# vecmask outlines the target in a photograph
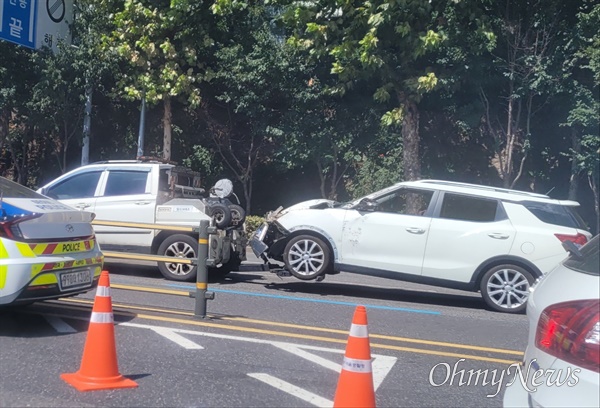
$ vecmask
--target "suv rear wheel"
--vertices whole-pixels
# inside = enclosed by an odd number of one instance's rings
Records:
[[[498,311],[510,313],[519,313],[525,310],[529,293],[529,289],[534,281],[533,275],[525,269],[519,266],[512,264],[503,264],[491,268],[485,273],[481,281],[480,290],[483,298],[487,305]]]

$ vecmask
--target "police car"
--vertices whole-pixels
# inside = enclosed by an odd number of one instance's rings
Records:
[[[0,305],[14,305],[30,303],[35,301],[70,296],[86,292],[96,287],[103,265],[103,255],[96,241],[91,222],[94,217],[94,213],[79,211],[40,194],[0,176]]]

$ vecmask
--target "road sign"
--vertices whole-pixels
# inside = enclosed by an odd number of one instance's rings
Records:
[[[0,38],[29,48],[35,48],[35,39],[36,17],[37,13],[36,4],[36,0],[0,0]]]
[[[69,25],[73,20],[73,0],[0,0],[0,38],[29,48],[38,49],[48,47],[56,51],[58,42],[63,40],[70,45],[71,37]]]

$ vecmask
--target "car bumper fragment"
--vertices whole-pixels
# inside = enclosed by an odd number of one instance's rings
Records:
[[[263,242],[257,238],[252,238],[250,241],[250,246],[252,250],[257,257],[261,257],[261,256],[268,248],[268,246]]]

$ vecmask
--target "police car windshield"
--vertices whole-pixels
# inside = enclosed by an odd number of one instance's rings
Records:
[[[0,177],[0,193],[3,198],[29,198],[34,199],[47,198],[30,189],[17,183],[11,181],[3,177]]]

